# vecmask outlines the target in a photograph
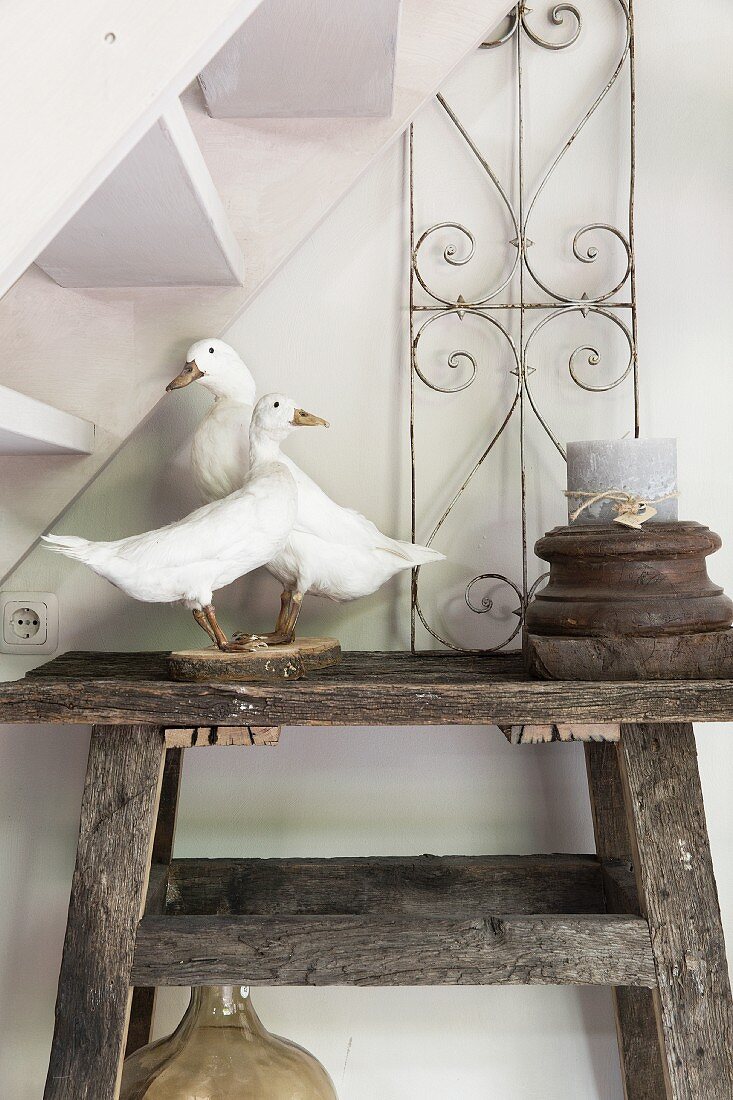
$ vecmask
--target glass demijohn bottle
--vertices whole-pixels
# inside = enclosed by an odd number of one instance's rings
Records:
[[[174,1033],[133,1053],[124,1063],[120,1100],[338,1100],[327,1072],[312,1055],[292,1042],[272,1035],[265,1029],[252,1006],[248,986],[193,987],[189,1006]]]

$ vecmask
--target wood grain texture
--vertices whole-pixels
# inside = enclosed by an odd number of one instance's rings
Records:
[[[165,734],[165,742],[167,748],[189,748],[239,746],[273,746],[279,742],[280,726],[207,726],[182,729],[176,728],[167,728]]]
[[[633,720],[672,722],[687,720],[723,721],[733,719],[733,681],[682,681],[586,683],[534,681],[523,671],[519,654],[505,659],[442,653],[347,653],[338,667],[316,671],[300,681],[250,685],[180,684],[165,680],[165,654],[66,654],[17,682],[0,684],[0,713],[6,722],[43,722],[136,721],[183,727],[221,725],[321,725],[548,724],[592,724]]]
[[[604,681],[608,680],[733,679],[733,629],[655,638],[631,637],[580,638],[528,635],[526,647],[530,672],[541,679],[560,680]]]
[[[174,652],[168,658],[168,672],[172,680],[186,682],[246,682],[296,680],[317,669],[337,665],[341,659],[341,647],[335,638],[303,637],[290,643],[239,653],[223,652],[215,647]]]
[[[733,603],[708,576],[706,558],[721,547],[721,537],[697,522],[651,523],[637,532],[614,523],[563,526],[553,529],[535,544],[535,553],[550,564],[549,582],[536,593],[527,610],[526,627],[529,634],[571,637],[657,637],[727,629],[733,622]]]
[[[597,723],[593,725],[548,724],[540,725],[535,724],[515,725],[502,729],[510,744],[514,745],[559,742],[587,742],[618,741],[620,737],[620,727],[618,723]]]
[[[141,726],[93,727],[82,805],[80,829],[56,1006],[56,1021],[44,1100],[106,1100],[115,1096],[124,1047],[130,1000],[129,990],[136,924],[143,908],[164,753],[163,729]]]
[[[639,918],[607,915],[576,916],[490,915],[469,920],[378,916],[218,916],[144,917],[139,928],[132,976],[135,982],[164,985],[219,984],[248,981],[269,985],[368,985],[597,984],[654,985],[655,979],[647,922]]]
[[[144,911],[148,914],[164,912],[167,894],[170,862],[172,858],[183,760],[183,749],[175,748],[165,752],[165,759],[152,852],[152,858],[146,902]],[[125,1057],[149,1042],[155,1006],[155,987],[141,987],[133,989]]]
[[[566,855],[508,856],[428,856],[310,859],[177,859],[171,864],[166,911],[174,915],[358,915],[371,914],[434,917],[480,917],[488,911],[531,914],[602,913],[605,909],[599,862],[594,857]]]
[[[623,725],[618,755],[627,811],[631,824],[642,911],[648,918],[657,973],[666,1066],[671,1100],[730,1100],[733,1095],[733,1007],[717,893],[706,827],[693,729],[688,725],[678,725],[673,738],[658,725]]]
[[[585,749],[591,807],[598,856],[601,866],[606,905],[609,912],[641,913],[632,860],[632,848],[628,827],[616,745],[610,744],[588,744]],[[618,986],[613,989],[614,1006],[625,1100],[667,1100],[663,1054],[660,1045],[658,995],[656,990],[637,987]]]

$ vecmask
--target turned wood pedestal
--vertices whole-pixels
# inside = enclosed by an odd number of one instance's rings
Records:
[[[702,524],[687,521],[671,523],[649,523],[637,532],[614,523],[557,527],[535,543],[535,553],[550,564],[549,582],[535,596],[527,608],[525,649],[529,670],[539,678],[567,680],[733,679],[733,601],[707,575],[707,558],[722,546],[720,537]]]
[[[0,689],[5,722],[94,723],[82,803],[80,831],[60,978],[46,1100],[114,1100],[123,1053],[148,1041],[155,986],[197,984],[600,984],[612,987],[626,1100],[733,1100],[733,1008],[691,722],[733,720],[733,680],[580,683],[531,681],[517,660],[445,654],[345,654],[343,664],[289,684],[185,684],[166,680],[166,654],[69,654]],[[584,740],[597,851],[594,855],[208,860],[171,858],[181,763],[184,746],[275,745],[280,725],[498,724],[512,743]]]

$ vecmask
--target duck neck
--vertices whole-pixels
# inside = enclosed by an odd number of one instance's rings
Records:
[[[264,463],[282,462],[283,458],[280,446],[280,441],[267,435],[250,432],[250,464],[251,468]]]
[[[205,386],[214,396],[216,401],[227,400],[253,406],[256,398],[256,385],[249,371],[240,369],[227,369],[223,371],[220,367],[215,377],[205,375],[202,381]]]

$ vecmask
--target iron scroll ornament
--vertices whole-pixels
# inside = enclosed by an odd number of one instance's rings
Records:
[[[529,18],[532,9],[521,3],[512,10],[505,32],[480,48],[491,51],[512,42],[515,48],[517,97],[517,201],[513,199],[445,97],[439,94],[436,100],[461,140],[466,144],[507,213],[514,237],[508,244],[513,251],[499,282],[468,300],[459,294],[455,299],[436,289],[420,267],[424,245],[440,233],[447,241],[442,250],[442,261],[454,268],[464,268],[476,258],[476,238],[463,223],[446,219],[430,226],[417,236],[415,226],[415,126],[410,126],[408,143],[410,192],[410,427],[412,466],[412,537],[417,536],[416,493],[418,474],[415,434],[416,382],[440,394],[457,394],[473,385],[481,366],[476,356],[464,347],[446,354],[449,371],[467,367],[453,385],[437,382],[423,358],[420,340],[426,329],[449,316],[479,316],[502,334],[511,349],[511,373],[516,379],[507,413],[477,454],[467,462],[467,470],[426,542],[431,546],[452,516],[461,497],[515,416],[520,422],[521,583],[493,571],[481,572],[466,583],[464,601],[473,614],[490,615],[496,608],[490,596],[477,597],[481,583],[504,585],[517,596],[516,620],[497,644],[473,652],[496,653],[511,645],[522,628],[527,605],[543,576],[530,583],[526,510],[527,500],[524,447],[528,416],[538,424],[564,459],[564,450],[537,401],[529,379],[535,372],[530,355],[537,335],[566,314],[578,313],[595,324],[609,324],[622,334],[628,354],[610,381],[599,382],[591,373],[603,363],[600,340],[594,337],[574,349],[568,357],[568,377],[574,385],[591,394],[607,393],[632,378],[635,434],[639,435],[639,409],[633,219],[635,172],[635,103],[633,13],[631,0],[612,0],[623,20],[623,45],[606,80],[557,153],[527,202],[524,179],[525,137],[522,94],[524,89],[523,49],[535,47],[560,54],[582,40],[583,19],[574,4],[557,4],[547,11],[548,23],[568,30],[560,40],[544,39]],[[623,228],[598,220],[579,227],[570,241],[571,256],[581,264],[592,264],[599,258],[601,237],[617,241],[624,263],[612,285],[589,295],[585,289],[572,294],[560,291],[538,272],[529,255],[533,242],[527,229],[551,177],[625,70],[629,73],[631,168],[629,179],[628,225]],[[415,650],[417,619],[435,640],[454,650],[464,649],[435,626],[420,600],[420,569],[413,572],[411,603],[411,644]],[[515,340],[501,320],[502,314],[519,318],[519,340]],[[519,294],[510,301],[496,301],[504,290],[519,282]],[[530,286],[545,296],[541,301],[530,300],[527,291]],[[544,314],[535,325],[528,323],[535,309]],[[427,300],[416,301],[421,291]]]

